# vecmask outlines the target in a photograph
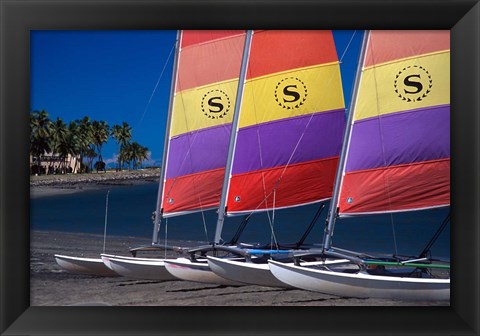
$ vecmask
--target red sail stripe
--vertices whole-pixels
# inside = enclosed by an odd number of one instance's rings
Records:
[[[323,199],[330,198],[333,190],[333,184],[338,161],[338,157],[291,165],[287,168],[277,189],[275,197],[275,208],[279,208],[291,206],[299,205],[299,198],[305,204]],[[265,197],[263,185],[265,183],[267,193],[270,193],[274,188],[285,167],[276,167],[274,168],[235,175],[231,179],[228,203],[228,212],[232,213],[246,211],[251,211],[272,208],[274,199],[272,193],[267,199],[267,205],[264,200]],[[263,183],[262,174],[265,181]]]
[[[346,214],[402,211],[436,207],[450,204],[450,158],[420,163],[382,168],[346,173],[344,177],[342,190],[339,200],[339,214]]]
[[[222,188],[222,184],[218,182],[223,180],[224,172],[224,168],[178,177],[166,180],[163,204],[164,213],[172,213],[184,211],[194,211],[218,206]],[[175,186],[172,188],[172,183]]]
[[[298,68],[338,61],[337,55],[332,32],[329,30],[318,31],[314,30],[310,31],[286,31],[275,30],[271,31],[265,31],[255,32],[251,45],[250,62],[247,74],[247,79],[254,78],[265,75]]]

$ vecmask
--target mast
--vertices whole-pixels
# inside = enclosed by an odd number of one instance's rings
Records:
[[[348,143],[351,135],[352,125],[355,105],[358,97],[358,90],[361,74],[362,67],[369,35],[369,31],[365,31],[362,43],[361,51],[359,56],[359,60],[355,76],[354,91],[353,89],[352,95],[349,116],[348,114],[347,127],[344,136],[342,148],[337,172],[336,173],[334,190],[331,201],[329,213],[327,221],[327,226],[324,231],[323,250],[324,251],[330,248],[333,231],[335,224],[337,212],[337,207],[340,189],[340,186],[346,163],[346,155],[348,147]]]
[[[173,108],[174,95],[175,91],[177,76],[177,70],[179,53],[180,45],[179,41],[180,41],[181,30],[178,30],[175,45],[176,43],[175,50],[176,49],[175,53],[172,76],[170,92],[170,97],[167,118],[165,137],[164,142],[164,146],[162,158],[162,164],[160,173],[159,188],[157,198],[154,222],[153,231],[152,241],[152,245],[157,244],[158,242],[158,235],[160,227],[161,221],[161,214],[163,195],[163,185],[165,177],[166,171],[166,163],[168,155],[169,142],[169,138],[171,123],[171,116]]]
[[[220,242],[225,214],[225,209],[228,192],[228,186],[231,175],[233,158],[238,131],[238,126],[240,111],[241,107],[245,81],[247,72],[248,61],[250,53],[251,40],[253,32],[252,30],[248,30],[246,34],[240,74],[238,84],[234,114],[233,118],[227,159],[221,196],[218,213],[218,216],[214,240],[214,244],[218,244]]]

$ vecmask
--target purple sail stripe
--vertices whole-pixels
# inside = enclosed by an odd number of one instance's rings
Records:
[[[284,119],[240,129],[238,133],[232,173],[237,174],[285,165],[287,164],[302,134],[305,133],[290,162],[291,164],[338,156],[341,149],[341,143],[345,125],[345,111],[342,109],[333,111],[317,113],[316,114]]]
[[[166,171],[166,177],[167,179],[220,168],[225,166],[227,157],[229,140],[231,131],[231,125],[223,125],[180,135],[175,137],[170,140],[170,148],[168,158],[168,165]]]
[[[425,161],[450,157],[450,105],[442,105],[386,115],[379,117],[366,119],[355,123],[352,132],[346,167],[346,172]]]

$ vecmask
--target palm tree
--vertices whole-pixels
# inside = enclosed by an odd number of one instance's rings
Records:
[[[94,141],[93,140],[93,130],[91,122],[89,117],[86,116],[80,120],[77,120],[77,134],[79,142],[80,156],[80,164],[83,165],[83,159],[87,156],[87,152],[90,152],[93,146]],[[82,168],[81,166],[81,170],[83,170]]]
[[[41,165],[42,155],[51,151],[49,139],[51,131],[51,122],[47,111],[43,110],[39,111],[33,111],[30,115],[30,153],[33,159],[36,163],[38,173],[40,173],[40,169]]]
[[[131,137],[132,127],[127,124],[129,123],[124,122],[123,121],[122,126],[118,125],[114,125],[111,130],[111,135],[117,143],[119,146],[119,148],[118,165],[120,171],[122,166],[122,161],[124,161],[125,155],[121,155],[127,145],[130,144]]]
[[[68,143],[67,148],[64,150],[73,157],[77,158],[80,157],[81,153],[81,144],[77,122],[73,121],[71,121],[68,127],[68,130],[66,142]],[[74,171],[77,171],[77,165],[79,164],[79,160],[76,160],[75,165],[73,168]]]
[[[128,166],[129,171],[130,169],[130,168],[132,157],[131,148],[129,143],[121,148],[119,156],[119,160],[122,166],[123,165],[126,163]]]
[[[66,157],[67,156],[63,157],[59,150],[59,146],[65,142],[65,140],[67,133],[67,129],[66,125],[63,121],[62,119],[57,117],[56,121],[51,123],[51,130],[50,135],[51,133],[50,139],[51,149],[53,153],[59,153],[64,162],[63,163],[65,162]]]
[[[88,160],[89,173],[93,171],[93,161],[96,156],[97,158],[97,154],[93,147],[89,146],[84,153]]]
[[[117,142],[118,146],[118,156],[117,161],[118,159],[117,166],[117,170],[121,169],[120,168],[120,143],[119,139],[120,137],[121,129],[120,125],[115,125],[111,128],[110,133],[111,137]]]
[[[137,142],[133,142],[130,144],[126,145],[123,149],[121,153],[122,160],[129,163],[129,167],[131,163],[135,170],[140,166],[143,160],[147,159],[148,155],[148,148],[141,145]]]
[[[97,150],[99,161],[103,162],[103,158],[101,153],[103,144],[107,142],[109,137],[109,131],[110,129],[108,125],[105,121],[93,121],[92,125],[93,131],[93,138],[95,146]]]
[[[76,122],[70,122],[67,128],[65,124],[65,135],[61,138],[59,140],[56,146],[55,151],[59,154],[61,159],[62,159],[63,165],[62,169],[64,173],[68,172],[67,169],[67,160],[68,154],[75,158],[79,156],[79,147],[76,126]],[[76,161],[73,170],[75,171],[77,167],[78,161]],[[69,165],[71,166],[71,160]]]
[[[140,165],[142,164],[144,160],[148,159],[149,153],[149,151],[147,147],[143,146],[140,145],[140,147],[138,153],[137,159]]]

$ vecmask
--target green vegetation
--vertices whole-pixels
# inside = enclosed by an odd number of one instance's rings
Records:
[[[105,121],[92,120],[87,116],[79,120],[72,121],[67,125],[60,117],[53,121],[49,119],[48,111],[43,110],[30,112],[30,153],[32,157],[31,168],[31,174],[67,173],[72,171],[87,172],[106,170],[102,155],[102,146],[111,138],[118,144],[119,152],[116,170],[122,170],[125,166],[130,170],[139,168],[148,155],[148,148],[132,140],[132,128],[125,122],[120,125],[109,126]],[[41,165],[46,162],[47,166]]]

